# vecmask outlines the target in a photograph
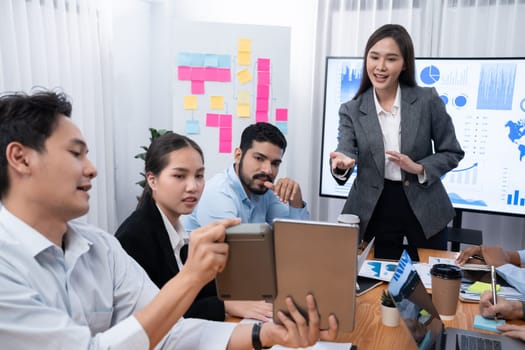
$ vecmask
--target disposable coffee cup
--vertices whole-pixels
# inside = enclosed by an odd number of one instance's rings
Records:
[[[337,222],[340,223],[348,224],[359,225],[360,221],[360,217],[354,214],[340,214],[337,219]]]
[[[435,264],[431,269],[432,301],[437,310],[442,320],[451,320],[455,317],[458,302],[462,276],[461,268],[457,266],[448,264]]]

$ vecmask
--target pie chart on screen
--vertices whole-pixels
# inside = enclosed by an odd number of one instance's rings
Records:
[[[420,78],[422,82],[428,85],[434,84],[435,83],[439,81],[440,77],[440,73],[439,69],[435,66],[434,65],[430,65],[423,68],[420,74]]]

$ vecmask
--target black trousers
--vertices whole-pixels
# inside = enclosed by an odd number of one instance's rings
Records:
[[[412,209],[404,192],[402,182],[400,181],[393,181],[385,179],[384,188],[372,215],[364,237],[365,241],[369,241],[375,236],[375,245],[398,247],[403,245],[403,238],[406,236],[409,245],[418,248],[427,248],[445,250],[447,249],[447,233],[445,228],[428,239],[425,236],[422,228]]]

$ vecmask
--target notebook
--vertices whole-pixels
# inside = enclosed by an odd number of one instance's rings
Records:
[[[277,290],[277,295],[274,301],[274,322],[279,323],[277,316],[277,310],[287,310],[284,299],[288,296],[292,296],[300,311],[306,316],[306,310],[305,296],[310,292],[315,296],[321,319],[321,329],[328,329],[328,317],[332,312],[336,315],[339,322],[339,331],[344,332],[352,331],[354,327],[355,315],[357,264],[357,249],[359,233],[358,228],[346,224],[284,219],[276,219],[273,224],[274,232],[274,250]]]
[[[508,337],[454,328],[445,328],[433,303],[415,269],[408,253],[404,251],[400,259],[397,268],[387,288],[393,297],[402,319],[418,349],[424,350],[431,349],[459,350],[479,348],[475,346],[492,344],[500,349],[523,349],[523,343],[519,340]],[[480,347],[479,349],[491,349],[490,347]]]

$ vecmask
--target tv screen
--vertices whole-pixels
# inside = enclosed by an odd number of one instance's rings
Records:
[[[442,179],[454,207],[459,209],[515,215],[525,215],[525,58],[416,58],[416,75],[418,86],[435,87],[453,120],[457,137],[465,153],[465,157],[456,168],[444,175]],[[353,98],[358,88],[362,75],[363,58],[341,57],[327,57],[326,65],[325,88],[320,196],[346,198],[358,170],[358,164],[346,186],[337,185],[330,173],[329,153],[337,148],[338,125],[339,119],[338,111],[341,104]]]

